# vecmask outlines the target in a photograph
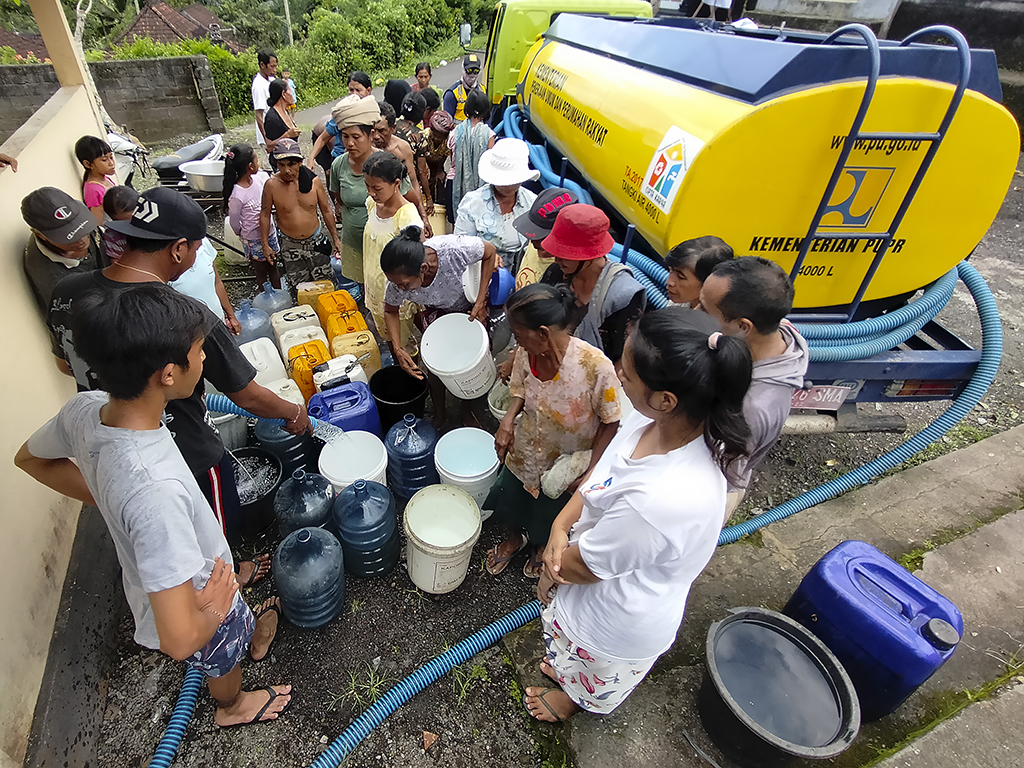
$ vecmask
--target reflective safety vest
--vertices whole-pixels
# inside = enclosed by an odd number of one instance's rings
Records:
[[[453,88],[449,89],[455,97],[456,101],[456,105],[455,112],[453,116],[455,120],[460,122],[466,120],[465,109],[465,104],[467,96],[464,83],[460,80]]]

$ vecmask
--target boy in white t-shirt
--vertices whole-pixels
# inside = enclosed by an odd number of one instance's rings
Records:
[[[98,507],[111,533],[122,569],[124,591],[135,622],[137,643],[184,661],[207,677],[210,692],[217,702],[215,722],[223,727],[273,720],[290,704],[291,685],[279,685],[252,692],[242,691],[240,662],[248,650],[256,661],[266,656],[277,629],[280,601],[275,597],[264,602],[255,618],[241,596],[232,569],[232,558],[223,531],[161,418],[168,401],[189,397],[202,375],[207,317],[197,302],[164,286],[146,284],[112,294],[88,294],[76,301],[71,323],[77,352],[97,375],[105,391],[80,392],[20,448],[14,463],[43,484],[63,494]]]

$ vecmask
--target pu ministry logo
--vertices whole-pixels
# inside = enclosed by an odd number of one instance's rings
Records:
[[[666,133],[653,155],[644,177],[640,192],[664,213],[668,213],[681,186],[684,177],[704,145],[704,141],[676,126],[672,126]]]
[[[844,167],[843,172],[825,208],[820,227],[862,229],[867,228],[895,172],[895,168],[887,167]]]

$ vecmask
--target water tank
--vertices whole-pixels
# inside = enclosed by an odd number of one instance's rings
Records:
[[[367,577],[389,573],[399,560],[399,543],[394,497],[386,487],[377,482],[362,480],[357,480],[336,495],[333,511],[333,526],[341,540],[347,569],[354,576]]]
[[[434,450],[439,438],[437,431],[430,423],[411,414],[405,414],[403,420],[393,425],[389,430],[384,441],[388,456],[388,471],[390,486],[396,496],[403,499],[409,499],[420,489],[440,482],[439,475],[434,462]]]
[[[331,522],[334,497],[333,485],[320,474],[297,469],[281,485],[274,498],[274,510],[281,536],[285,537],[293,531],[307,527],[323,527]]]
[[[274,579],[280,596],[285,617],[294,625],[304,628],[317,628],[327,623],[341,612],[345,594],[344,562],[342,548],[336,537],[325,529],[308,527],[294,531],[283,540],[276,551],[273,560]]]

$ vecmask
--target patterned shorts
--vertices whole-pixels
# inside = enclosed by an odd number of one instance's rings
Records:
[[[281,247],[279,259],[294,296],[298,283],[333,279],[333,272],[330,261],[333,249],[332,242],[321,227],[313,235],[301,240],[294,239],[281,232],[280,237]]]
[[[243,240],[243,250],[246,257],[251,261],[263,262],[267,261],[266,256],[264,253],[261,240]],[[280,252],[280,247],[276,229],[271,229],[268,239],[271,250],[276,254]]]
[[[254,633],[255,618],[248,606],[240,597],[236,596],[234,604],[218,628],[209,643],[186,660],[189,665],[207,677],[218,678],[228,673],[238,665],[248,650]]]
[[[546,659],[554,670],[560,686],[573,702],[586,711],[597,714],[610,714],[624,701],[651,669],[656,659],[637,661],[621,661],[606,659],[594,652],[580,647],[569,640],[555,618],[552,603],[541,612],[542,632],[546,650]]]

